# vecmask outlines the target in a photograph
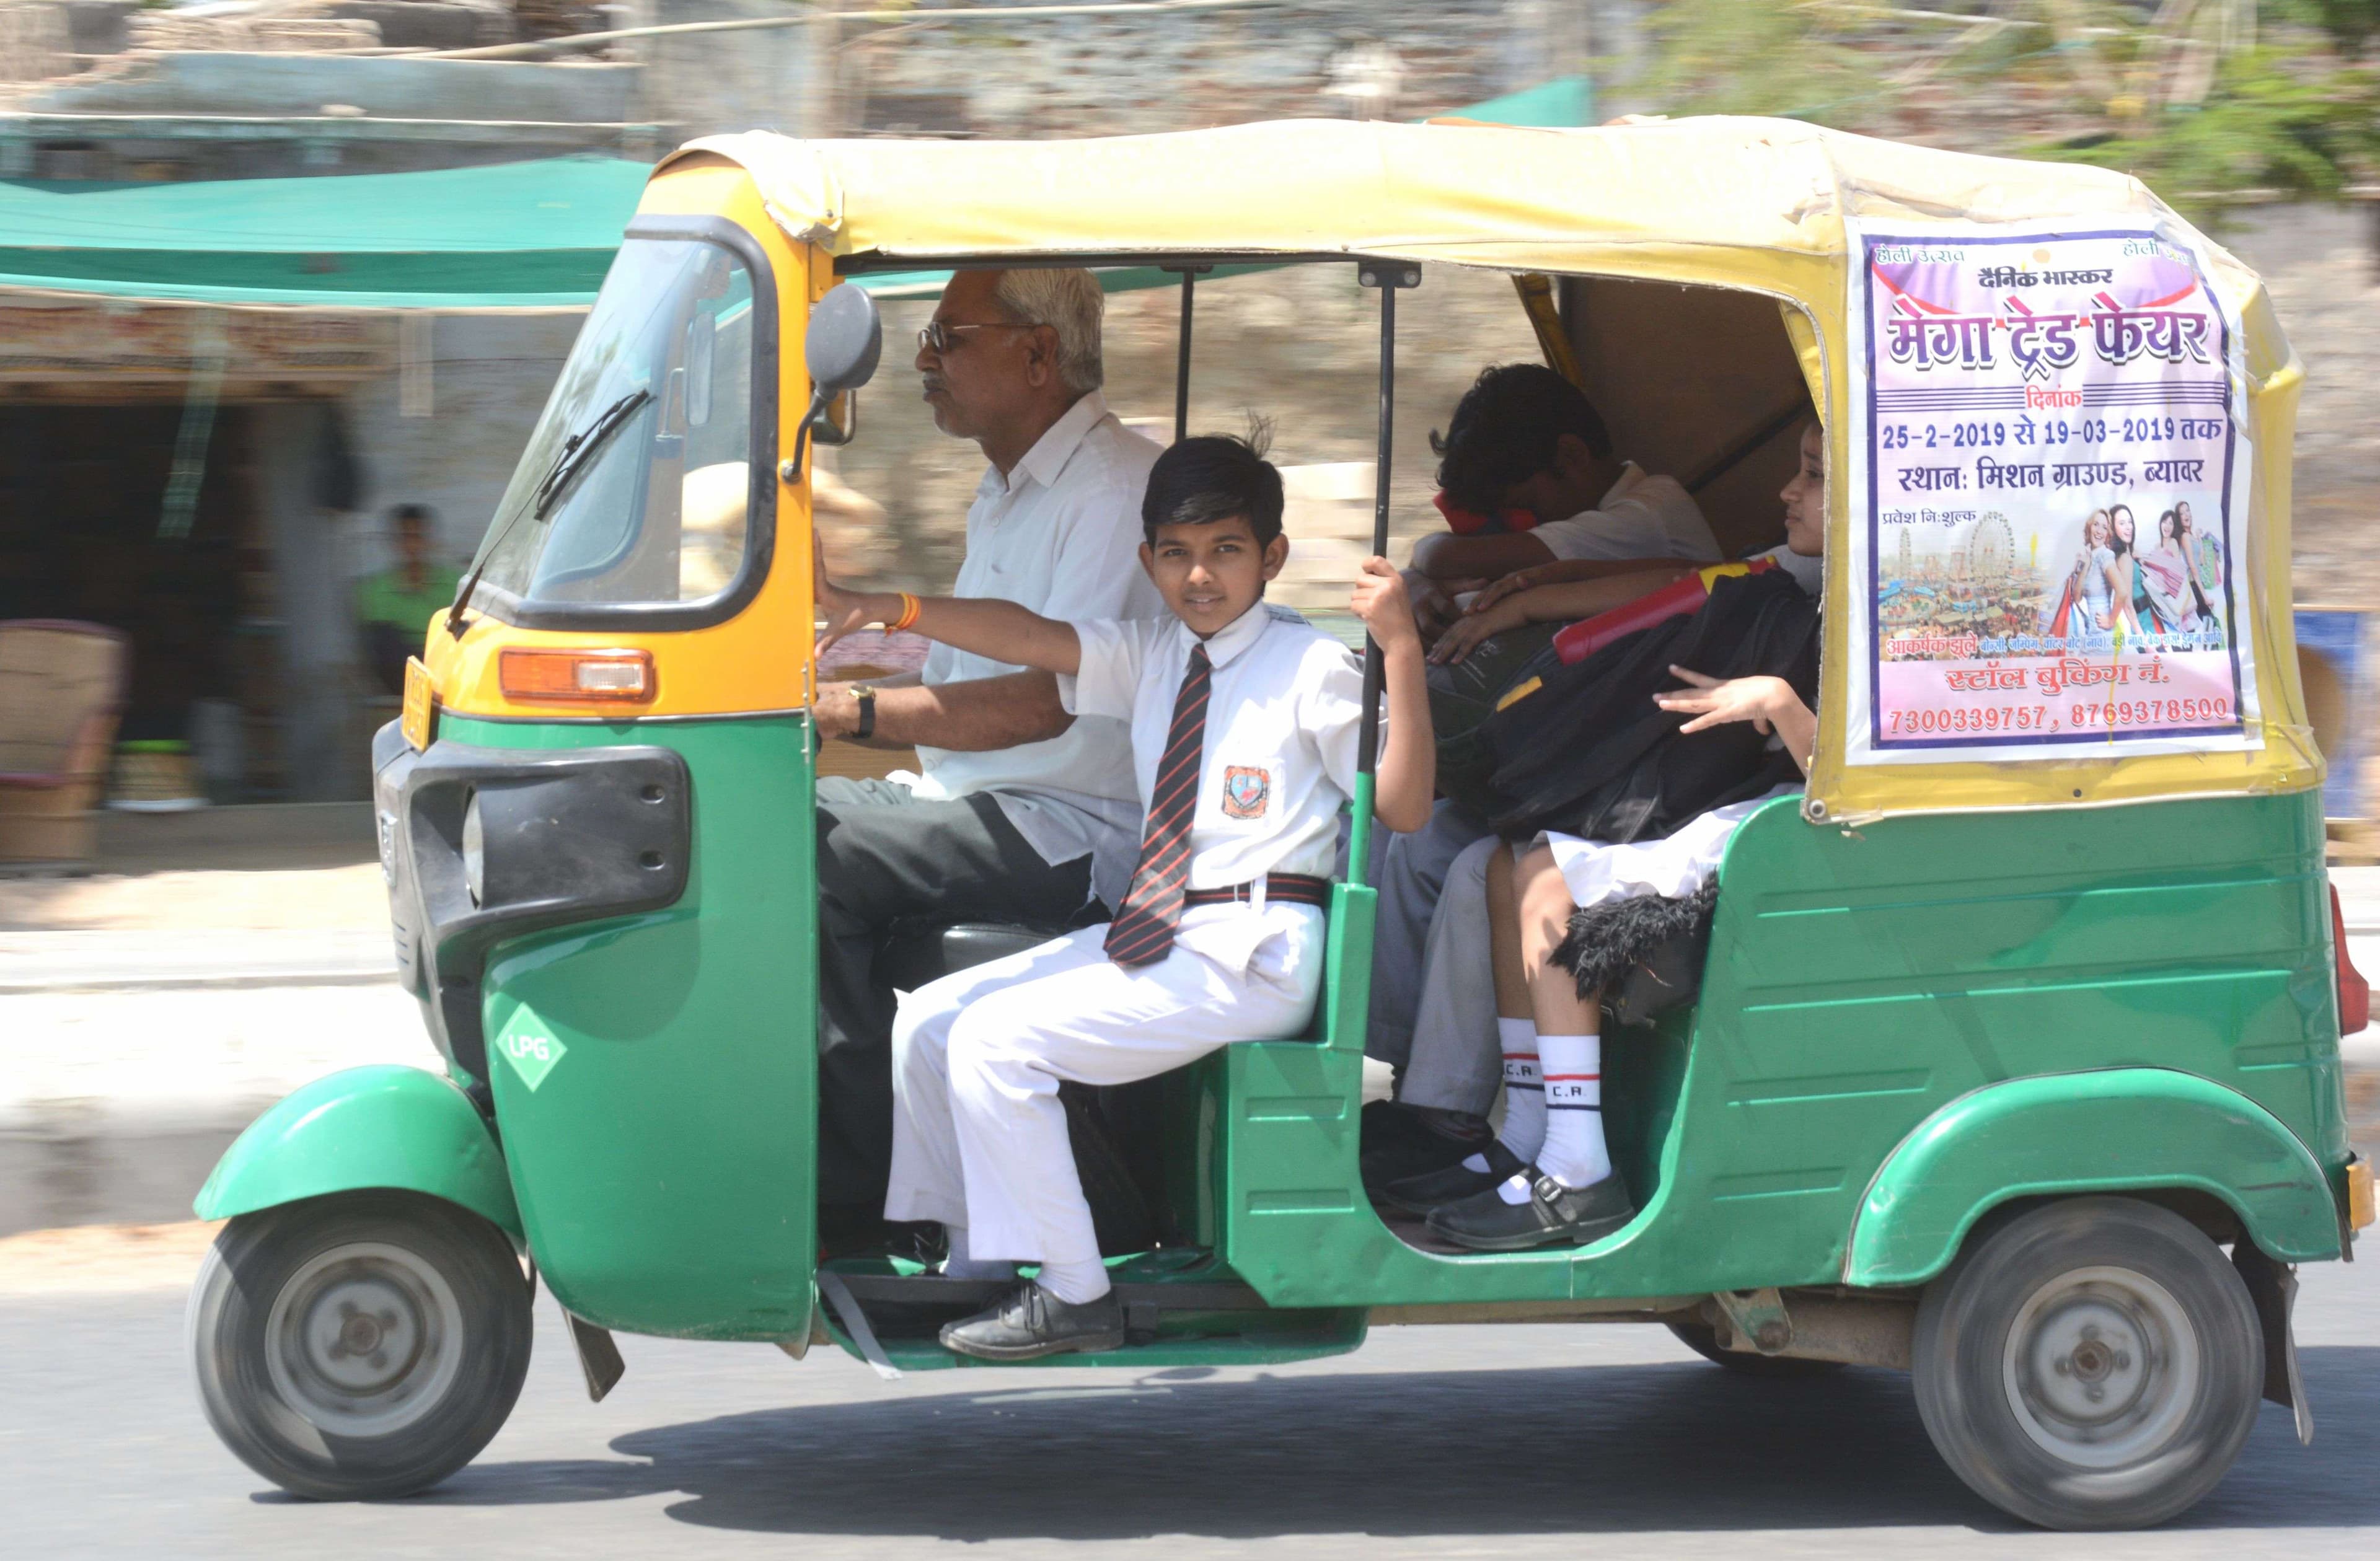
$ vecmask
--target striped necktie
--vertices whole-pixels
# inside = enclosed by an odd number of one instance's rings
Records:
[[[1190,839],[1203,758],[1205,720],[1211,686],[1211,666],[1203,644],[1193,647],[1150,798],[1142,849],[1123,902],[1110,926],[1103,949],[1111,961],[1129,969],[1163,960],[1172,946],[1184,902],[1191,860]]]

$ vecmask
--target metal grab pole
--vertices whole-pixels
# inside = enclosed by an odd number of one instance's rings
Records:
[[[1186,438],[1192,362],[1196,270],[1184,268],[1182,272],[1174,432],[1174,439],[1177,443]]]
[[[1359,283],[1381,291],[1375,516],[1371,553],[1384,557],[1388,547],[1393,423],[1396,297],[1399,289],[1419,285],[1419,266],[1390,262],[1366,262],[1359,267]],[[1374,809],[1376,756],[1384,681],[1384,665],[1378,645],[1366,633],[1356,789],[1353,803],[1348,882],[1358,886],[1366,882]]]

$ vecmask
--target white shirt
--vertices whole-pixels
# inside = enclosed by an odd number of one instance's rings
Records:
[[[1694,499],[1674,478],[1652,475],[1631,462],[1623,464],[1622,473],[1596,507],[1569,518],[1543,523],[1526,534],[1539,539],[1558,560],[1620,560],[1640,558],[1678,558],[1701,563],[1718,563],[1722,556],[1715,538]]]
[[[1138,560],[1143,494],[1160,446],[1124,429],[1097,392],[1087,393],[1052,425],[1003,479],[997,467],[988,468],[967,514],[965,555],[951,594],[1004,599],[1058,620],[1155,618],[1165,611]],[[940,801],[991,791],[1007,818],[1047,862],[1054,865],[1091,854],[1093,889],[1111,906],[1119,901],[1136,856],[1144,805],[1134,790],[1129,736],[1124,720],[1094,714],[1054,739],[987,752],[958,752],[921,746],[916,795]],[[926,659],[921,680],[929,685],[998,676],[1022,669],[936,643]]]
[[[1352,651],[1294,612],[1261,601],[1204,643],[1213,670],[1191,835],[1190,888],[1209,889],[1251,885],[1275,871],[1329,878],[1336,870],[1340,814],[1355,789],[1362,704],[1362,672]],[[1171,614],[1160,620],[1076,623],[1082,655],[1077,675],[1060,679],[1060,693],[1069,710],[1129,719],[1136,784],[1144,808],[1154,788],[1196,635]]]

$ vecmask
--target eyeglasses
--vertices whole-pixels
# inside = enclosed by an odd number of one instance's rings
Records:
[[[951,325],[938,320],[930,322],[917,333],[917,341],[921,350],[929,351],[939,357],[945,356],[960,344],[957,339],[957,333],[994,329],[1037,329],[1036,324],[1026,322],[989,322]]]

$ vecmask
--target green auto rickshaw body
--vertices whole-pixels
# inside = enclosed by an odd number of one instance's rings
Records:
[[[1253,1291],[1257,1311],[1197,1310],[1094,1364],[1265,1361],[1353,1349],[1380,1308],[1407,1322],[1615,1313],[1674,1318],[1709,1296],[1844,1287],[1905,1302],[1999,1212],[2072,1194],[2132,1192],[2289,1265],[2346,1256],[2349,1164],[2319,764],[2250,756],[2239,785],[2180,781],[2169,756],[2072,769],[2075,805],[1982,805],[1978,766],[1946,766],[1945,806],[1816,810],[1774,802],[1733,835],[1698,999],[1608,1038],[1604,1107],[1612,1149],[1642,1211],[1630,1228],[1590,1247],[1458,1255],[1409,1245],[1372,1208],[1357,1174],[1374,893],[1354,882],[1334,890],[1324,997],[1306,1035],[1229,1047],[1168,1077],[1160,1128],[1164,1201],[1187,1243],[1121,1261],[1135,1286]],[[713,331],[746,330],[757,384],[750,548],[720,611],[687,626],[497,606],[431,629],[425,653],[435,725],[383,744],[380,807],[407,974],[454,1078],[376,1069],[326,1078],[268,1113],[225,1158],[198,1205],[211,1218],[350,1189],[405,1187],[472,1208],[514,1237],[574,1317],[622,1332],[868,1348],[849,1315],[818,1308],[816,744],[808,720],[810,478],[778,461],[810,395],[798,350],[808,308],[835,284],[856,240],[786,225],[746,169],[715,149],[662,166],[630,245],[717,243],[752,280],[753,311]],[[1845,388],[1823,368],[1840,323],[1840,277],[1813,254],[1766,248],[1736,286],[1764,311],[1784,302],[1787,387],[1840,414]],[[515,691],[504,659],[517,652],[650,659],[643,704],[598,711]],[[571,873],[511,912],[466,895],[465,802],[545,796],[483,847],[485,884],[566,855]],[[1631,236],[1581,248],[1576,270],[1728,285],[1684,245],[1635,250]],[[2258,668],[2274,711],[2296,699],[2284,623],[2265,623]],[[1121,240],[1047,250],[1180,261],[1184,249]],[[571,821],[602,817],[662,831],[632,850]],[[1461,161],[1503,132],[1446,129],[1426,144]],[[1032,251],[993,230],[953,262]],[[887,1340],[903,1364],[951,1364],[929,1342]],[[2286,473],[2268,526],[2286,576]],[[875,1260],[829,1265],[856,1281],[898,1268]],[[1269,238],[1257,249],[1316,260],[1315,246]],[[1552,138],[1510,145],[1510,156],[1556,157]],[[1840,536],[1852,502],[1838,493],[1828,524]],[[698,566],[667,557],[671,592]],[[1839,780],[1823,725],[1817,769]],[[701,298],[736,296],[707,272]]]

